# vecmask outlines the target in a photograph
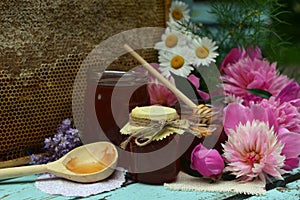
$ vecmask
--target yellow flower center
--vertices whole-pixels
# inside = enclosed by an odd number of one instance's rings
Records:
[[[184,64],[184,58],[178,55],[174,56],[171,60],[171,67],[175,69],[180,69]]]
[[[208,58],[209,52],[209,51],[206,47],[202,46],[200,48],[199,46],[196,50],[196,56],[202,59],[206,58],[207,56]]]
[[[168,35],[165,40],[165,45],[170,48],[171,48],[177,45],[178,41],[178,39],[176,35],[174,34],[170,34],[172,35]]]
[[[182,19],[183,15],[182,10],[177,8],[178,9],[174,9],[172,13],[172,17],[177,20],[178,20]]]

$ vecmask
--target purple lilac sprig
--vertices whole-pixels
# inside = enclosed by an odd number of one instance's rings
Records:
[[[74,128],[73,125],[72,121],[69,119],[65,119],[58,128],[56,134],[52,137],[45,138],[44,142],[44,146],[43,148],[44,152],[41,156],[37,156],[33,154],[30,157],[30,164],[43,164],[54,161],[60,158],[67,153],[76,147],[82,145],[82,143],[80,139],[80,135],[78,129]]]

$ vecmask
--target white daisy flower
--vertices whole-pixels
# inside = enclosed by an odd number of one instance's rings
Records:
[[[160,50],[159,53],[159,60],[160,66],[159,68],[162,73],[162,75],[166,77],[170,77],[171,76],[171,72],[179,76],[185,77],[185,78],[190,74],[193,69],[193,68],[190,64],[188,57],[188,52],[186,48],[179,48],[174,51],[168,51]]]
[[[216,46],[215,42],[210,39],[206,37],[202,38],[198,37],[195,37],[192,41],[191,45],[192,55],[192,63],[198,66],[201,65],[208,66],[211,62],[215,62],[215,58],[219,55],[215,50],[219,47],[217,46]]]
[[[190,9],[188,9],[188,4],[185,3],[180,1],[173,1],[170,8],[170,12],[169,16],[170,20],[172,19],[176,21],[181,20],[189,21],[190,17],[189,13],[190,11]]]
[[[184,44],[189,46],[189,43],[191,43],[191,40],[195,37],[195,33],[194,35],[190,30],[187,30],[185,25],[180,24],[174,21],[172,22],[167,22],[169,27],[173,30],[178,32],[183,35],[184,35],[186,42],[186,44]]]
[[[167,23],[167,27],[168,27],[172,30],[177,31],[182,33],[182,31],[184,28],[182,24],[178,23],[172,19],[170,19]]]
[[[184,21],[178,21],[171,18],[170,19],[167,23],[167,26],[171,28],[172,30],[180,32],[184,34],[186,27],[188,26],[188,22]]]
[[[154,48],[158,50],[164,49],[165,50],[171,50],[172,48],[179,47],[184,47],[186,44],[187,43],[185,35],[177,31],[171,30],[170,28],[166,28],[165,33],[164,33],[161,38],[163,40],[157,43],[156,43]]]

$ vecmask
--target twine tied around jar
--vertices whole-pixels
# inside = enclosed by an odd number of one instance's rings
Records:
[[[209,135],[217,129],[214,127],[205,127],[208,125],[201,124],[197,124],[193,123],[186,119],[165,120],[151,121],[147,119],[143,119],[135,118],[131,117],[130,122],[129,120],[130,125],[139,126],[144,126],[146,127],[132,134],[124,141],[120,144],[121,149],[126,149],[127,146],[130,141],[134,138],[135,138],[135,143],[140,147],[144,146],[150,143],[154,140],[168,127],[179,129],[183,131],[191,133],[197,137],[201,138]],[[141,143],[140,140],[144,140]]]
[[[136,139],[134,140],[137,145],[141,147],[146,145],[150,143],[157,137],[164,132],[165,128],[169,127],[179,129],[185,131],[189,131],[189,124],[188,120],[173,119],[171,120],[155,120],[136,118],[131,116],[129,121],[130,125],[137,126],[142,126],[146,127],[132,134],[124,141],[120,144],[121,149],[125,149],[129,142],[134,138]],[[144,140],[141,142],[139,141]]]
[[[155,106],[151,106],[137,107],[133,109],[129,116],[129,121],[119,132],[123,135],[130,135],[127,139],[120,144],[121,149],[125,149],[130,141],[135,138],[134,142],[141,147],[146,145],[154,141],[162,140],[172,134],[180,134],[189,133],[199,138],[207,136],[212,134],[216,129],[213,124],[204,123],[200,120],[191,120],[190,117],[197,118],[193,115],[197,115],[199,117],[199,113],[191,113],[188,118],[180,118],[175,109],[167,107],[153,105]],[[210,111],[208,114],[211,115]]]

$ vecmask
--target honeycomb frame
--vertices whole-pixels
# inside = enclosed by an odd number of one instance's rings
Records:
[[[58,126],[63,119],[72,117],[72,94],[74,80],[83,61],[93,48],[108,37],[125,30],[142,27],[165,27],[166,13],[170,1],[155,0],[151,1],[145,0],[138,1],[132,0],[83,0],[60,0],[52,1],[26,0],[21,2],[16,0],[5,0],[0,2],[0,13],[2,17],[0,21],[0,118],[0,162],[21,158],[32,153],[41,153],[44,139],[55,134]],[[109,67],[126,70],[134,66],[138,63],[124,55]],[[151,50],[140,53],[150,62],[155,62],[157,58],[157,52]],[[121,10],[125,8],[129,9],[131,13]],[[99,18],[108,20],[99,22]],[[121,20],[127,20],[117,24]]]

